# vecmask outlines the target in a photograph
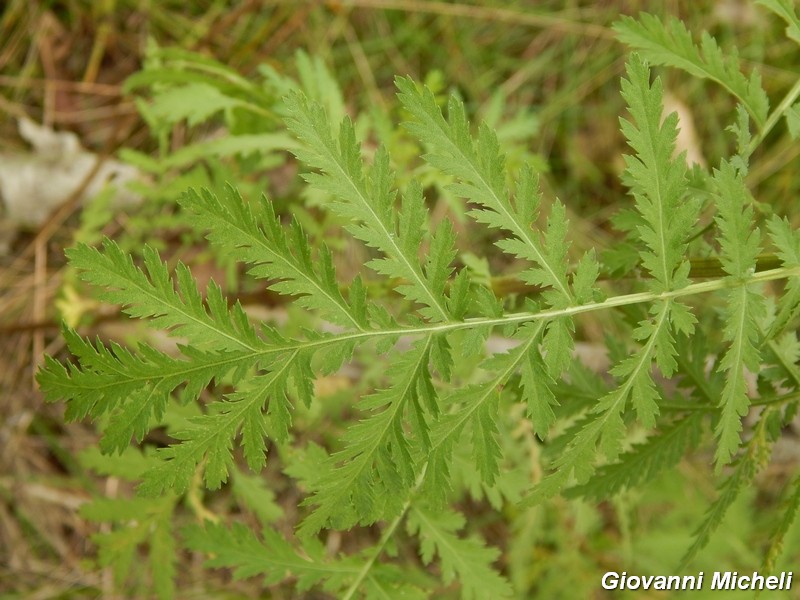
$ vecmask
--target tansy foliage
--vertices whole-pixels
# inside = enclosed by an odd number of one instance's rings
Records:
[[[337,274],[335,253],[325,244],[313,244],[298,219],[283,219],[267,197],[243,199],[234,187],[186,191],[180,202],[194,228],[273,292],[290,298],[297,313],[326,326],[294,328],[254,321],[238,303],[229,303],[215,282],[200,290],[188,267],[168,268],[154,248],[145,248],[138,264],[109,239],[96,249],[82,244],[67,252],[72,265],[109,302],[180,339],[177,355],[140,343],[133,349],[63,331],[73,361],[48,360],[37,377],[48,399],[67,401],[67,419],[93,418],[103,421],[102,451],[121,454],[161,424],[172,401],[203,407],[170,428],[170,442],[149,461],[135,499],[115,519],[146,513],[157,534],[150,547],[160,555],[171,549],[161,541],[176,495],[188,493],[195,503],[199,475],[210,490],[219,488],[238,472],[237,454],[255,473],[265,468],[269,446],[290,457],[287,472],[306,492],[297,539],[289,540],[268,524],[259,534],[240,524],[195,526],[183,532],[186,547],[212,555],[208,566],[232,568],[235,577],[263,576],[266,586],[294,577],[298,591],[317,587],[340,597],[420,597],[456,588],[464,598],[510,598],[515,590],[495,565],[500,553],[473,533],[462,533],[466,518],[454,507],[468,478],[473,497],[497,504],[519,496],[506,477],[508,416],[519,406],[545,457],[523,484],[522,506],[538,505],[559,494],[599,501],[652,481],[696,448],[713,449],[717,468],[732,466],[687,555],[689,559],[706,544],[745,484],[765,465],[780,427],[792,417],[800,383],[798,343],[793,328],[800,311],[800,237],[784,217],[766,220],[767,239],[745,179],[749,151],[742,150],[707,173],[695,173],[709,191],[705,204],[694,196],[684,156],[676,153],[677,114],[663,116],[663,85],[644,59],[716,80],[735,95],[761,129],[775,122],[757,74],[742,75],[735,55],[726,56],[709,35],[697,46],[679,21],[664,24],[646,15],[638,22],[625,18],[616,27],[622,39],[644,51],[630,56],[621,88],[628,110],[620,125],[630,147],[623,180],[631,192],[626,261],[638,265],[629,289],[597,283],[605,269],[594,251],[571,253],[566,203],[545,200],[532,166],[509,173],[496,134],[485,124],[473,131],[463,101],[451,96],[444,112],[434,94],[407,77],[396,80],[408,132],[426,150],[422,160],[445,176],[475,224],[492,229],[499,251],[522,266],[515,277],[539,292],[519,310],[457,264],[458,238],[449,218],[430,219],[427,193],[416,180],[399,186],[389,151],[381,145],[368,154],[348,116],[335,123],[324,107],[296,89],[288,90],[281,110],[306,182],[326,199],[323,204],[370,257],[361,273],[346,279]],[[293,418],[298,405],[315,406],[315,379],[336,372],[355,357],[369,356],[388,365],[368,392],[352,401],[357,414],[327,452],[316,445],[295,448]],[[579,318],[592,312],[614,320],[628,337],[608,341],[614,365],[599,384],[573,363]],[[331,557],[316,537],[322,531],[377,525],[381,533],[373,546]],[[696,282],[691,276],[693,253],[714,255],[720,267],[716,276]],[[193,121],[239,105],[215,95],[183,116]],[[511,340],[509,350],[487,353],[483,341],[499,333]],[[747,434],[743,419],[755,402],[770,405]],[[759,254],[772,245],[781,266],[758,271]],[[785,281],[784,293],[767,302],[766,283]],[[417,548],[418,562],[395,552],[401,540]],[[764,3],[793,24],[794,13],[781,2]],[[748,140],[746,112],[739,110],[739,140]],[[376,279],[393,289],[393,295],[372,293]],[[200,93],[207,83],[190,81],[182,92]],[[111,509],[98,503],[89,511],[98,519]],[[705,230],[698,225],[704,211],[714,218]],[[162,98],[164,111],[177,102],[175,94]],[[162,582],[158,594],[169,598],[172,589]],[[794,516],[799,495],[794,491],[789,514]],[[439,583],[425,567],[436,562]],[[469,373],[459,368],[460,361],[472,361]],[[757,393],[747,382],[758,374]],[[689,401],[675,402],[675,388]]]
[[[625,16],[614,26],[620,39],[641,51],[642,55],[655,64],[678,67],[697,77],[711,79],[724,87],[738,99],[761,128],[765,125],[769,108],[769,101],[761,85],[760,76],[757,71],[753,71],[748,79],[741,71],[738,56],[735,51],[724,52],[710,34],[703,32],[700,45],[695,44],[690,33],[682,22],[675,18],[670,18],[666,24],[653,15],[641,13],[636,20]],[[778,3],[772,3],[776,8]]]

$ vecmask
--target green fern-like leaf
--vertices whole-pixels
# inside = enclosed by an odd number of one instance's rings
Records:
[[[301,547],[295,548],[276,531],[265,527],[260,537],[244,525],[235,523],[230,528],[207,522],[202,526],[192,526],[184,529],[187,546],[191,549],[211,555],[205,565],[215,568],[232,568],[235,580],[260,576],[266,586],[282,583],[289,576],[295,578],[297,591],[303,592],[320,589],[338,597],[348,597],[353,581],[362,581],[365,597],[386,598],[409,598],[413,600],[419,600],[426,597],[419,586],[432,583],[422,578],[412,576],[389,564],[375,564],[364,580],[358,578],[363,572],[363,558],[359,555],[344,557],[330,557],[321,543],[314,539],[305,540]]]
[[[682,157],[672,158],[677,132],[675,114],[662,122],[662,87],[658,79],[651,85],[647,64],[634,54],[627,66],[628,79],[623,80],[622,89],[634,122],[622,120],[622,128],[637,156],[626,158],[634,198],[641,222],[638,231],[645,246],[640,252],[642,264],[654,276],[650,286],[655,295],[688,286],[688,263],[684,258],[686,242],[697,217],[698,205],[682,200],[685,184],[685,165]],[[620,451],[625,431],[623,416],[629,398],[642,424],[652,428],[659,413],[658,400],[660,396],[654,385],[651,372],[653,360],[666,375],[672,375],[677,368],[674,332],[692,335],[696,320],[686,306],[672,299],[652,303],[649,318],[643,320],[633,332],[633,337],[644,344],[637,353],[620,361],[610,372],[622,380],[618,387],[601,398],[591,410],[596,416],[578,432],[555,463],[556,472],[535,486],[527,502],[534,503],[558,493],[574,474],[579,483],[584,483],[593,473],[593,460],[597,446],[609,459],[615,459]]]
[[[703,413],[698,412],[676,422],[664,430],[622,455],[619,462],[599,468],[592,478],[583,484],[566,490],[564,494],[570,497],[584,497],[599,500],[608,498],[626,489],[634,488],[650,481],[666,470],[673,467],[686,455],[687,451],[696,446],[699,442]]]
[[[790,0],[756,0],[756,3],[767,8],[781,18],[787,23],[786,33],[789,38],[800,44],[800,19],[797,14],[795,4]]]
[[[83,279],[100,289],[100,299],[126,306],[126,312],[133,317],[149,320],[151,327],[172,329],[174,335],[186,336],[194,348],[212,348],[231,351],[254,350],[264,346],[239,305],[229,308],[219,287],[212,281],[207,290],[205,304],[197,289],[194,278],[186,266],[179,262],[175,272],[175,282],[156,251],[146,245],[143,251],[143,260],[146,273],[134,265],[132,259],[111,240],[104,239],[102,251],[82,244],[66,252],[73,266],[80,270]]]
[[[451,190],[477,205],[468,212],[477,222],[502,230],[511,236],[496,243],[506,253],[530,262],[534,265],[520,274],[520,278],[527,283],[548,288],[542,296],[552,308],[563,308],[576,303],[576,296],[569,283],[566,233],[568,224],[564,207],[559,201],[554,204],[543,236],[531,229],[538,217],[541,196],[538,186],[538,179],[530,167],[522,168],[513,202],[506,182],[505,163],[495,134],[485,125],[481,126],[476,140],[472,138],[463,103],[452,97],[448,107],[448,119],[444,118],[431,91],[419,89],[411,79],[397,78],[400,101],[415,119],[406,126],[431,151],[424,157],[431,165],[455,177]],[[548,370],[554,377],[563,372],[570,360],[574,326],[569,318],[551,320],[543,341]],[[584,257],[579,279],[581,286],[579,300],[587,301],[586,285],[591,285],[597,268],[592,253]]]
[[[788,220],[774,216],[767,224],[771,239],[776,247],[778,255],[785,267],[794,268],[800,267],[800,234],[792,229]],[[786,328],[800,313],[800,281],[793,278],[787,282],[785,291],[778,305],[779,309],[767,335],[768,340],[774,338]]]
[[[112,568],[118,585],[122,585],[129,574],[139,546],[146,544],[149,548],[147,568],[152,578],[152,587],[159,600],[170,600],[175,597],[176,553],[177,549],[176,538],[173,528],[173,513],[177,498],[171,494],[157,499],[140,498],[128,499],[96,499],[81,508],[81,515],[91,521],[116,524],[112,531],[95,534],[92,539],[100,548],[99,561],[102,566]]]
[[[498,552],[494,549],[486,548],[479,540],[459,538],[455,533],[465,525],[464,518],[457,513],[451,512],[436,514],[419,507],[414,507],[408,517],[408,529],[410,533],[418,535],[421,540],[421,557],[424,563],[429,564],[437,554],[442,564],[444,582],[448,584],[456,580],[460,584],[463,597],[467,599],[494,598],[510,598],[513,592],[507,581],[492,568],[492,563],[498,558]]]
[[[296,303],[340,325],[356,329],[366,328],[365,300],[360,282],[355,282],[351,288],[351,303],[347,302],[341,294],[330,251],[323,244],[317,257],[313,255],[308,239],[297,221],[293,221],[287,231],[275,215],[271,203],[262,198],[254,211],[235,190],[227,187],[222,194],[216,195],[206,190],[200,193],[190,189],[181,201],[182,206],[192,212],[194,221],[199,229],[209,231],[208,238],[214,244],[233,252],[235,260],[251,265],[250,274],[257,278],[275,280],[270,286],[273,291],[298,296]]]
[[[334,81],[318,60],[297,58],[303,84],[265,68],[266,88],[286,97],[276,108],[274,97],[211,60],[179,52],[164,59],[196,62],[174,81],[156,94],[162,109],[217,84],[209,98],[172,116],[193,121],[248,111],[266,123],[283,114],[289,132],[264,133],[265,152],[284,144],[309,171],[303,176],[334,219],[315,231],[316,215],[296,206],[296,218],[286,218],[268,198],[244,199],[232,186],[185,193],[180,203],[192,226],[231,261],[244,265],[254,282],[284,296],[290,321],[286,326],[258,323],[256,313],[231,302],[213,281],[204,291],[181,262],[172,271],[149,246],[135,260],[109,239],[96,249],[83,244],[67,252],[72,265],[101,298],[181,341],[172,355],[144,343],[128,347],[64,332],[72,363],[47,358],[37,378],[48,400],[66,400],[68,420],[100,420],[102,452],[124,453],[133,440],[148,447],[152,428],[165,427],[169,442],[157,450],[137,452],[134,466],[140,498],[96,501],[85,510],[90,518],[119,525],[99,539],[102,560],[126,572],[139,546],[148,543],[155,588],[162,598],[174,595],[172,511],[183,493],[191,509],[206,519],[200,488],[219,489],[232,478],[233,497],[256,515],[266,529],[260,535],[242,525],[209,524],[185,530],[186,547],[211,555],[209,566],[231,568],[235,578],[262,576],[266,586],[292,585],[292,591],[321,590],[338,597],[421,597],[445,585],[466,598],[508,598],[516,592],[494,566],[500,554],[477,537],[462,536],[466,519],[451,506],[467,499],[499,508],[540,503],[558,494],[598,500],[650,482],[701,443],[706,420],[717,435],[716,466],[732,462],[732,472],[696,534],[689,558],[705,545],[742,489],[768,461],[770,448],[797,406],[800,346],[791,328],[800,313],[800,236],[777,216],[766,223],[778,260],[759,258],[761,240],[745,179],[751,151],[794,102],[792,92],[771,116],[756,73],[748,80],[709,36],[696,47],[685,27],[644,16],[639,24],[625,18],[616,29],[651,62],[676,66],[723,84],[742,101],[734,131],[740,151],[711,174],[687,170],[683,155],[676,156],[677,116],[663,117],[663,85],[639,55],[630,56],[621,90],[630,114],[620,122],[632,153],[624,159],[632,204],[614,221],[627,237],[602,267],[592,249],[577,257],[571,251],[566,205],[544,201],[533,167],[507,168],[499,137],[485,123],[472,130],[464,103],[453,97],[444,114],[434,94],[406,77],[397,80],[400,101],[411,119],[406,128],[425,149],[426,173],[438,173],[450,196],[464,199],[472,230],[491,229],[506,262],[519,259],[523,270],[502,279],[516,291],[508,299],[479,258],[464,258],[467,268],[455,271],[457,232],[447,217],[433,221],[427,212],[433,189],[392,172],[393,140],[373,151],[361,144]],[[301,500],[297,542],[277,534],[272,492],[241,472],[265,470],[268,447],[305,498]],[[587,315],[602,315],[610,366],[605,373],[591,372],[576,357],[575,340],[593,331],[575,327]],[[342,280],[339,256],[321,240],[327,226],[340,227],[369,253],[364,272]],[[318,382],[343,367],[363,374],[362,381],[330,402],[314,393]],[[742,436],[742,418],[751,408],[746,373],[758,374],[758,404],[766,406],[750,437]],[[317,534],[361,527],[357,543],[324,549]],[[762,284],[787,279],[783,294],[775,304],[764,299]],[[716,219],[707,229],[696,227],[700,211],[699,190]],[[789,22],[795,13],[781,0],[764,1]],[[752,138],[746,108],[762,129]],[[713,313],[715,293],[724,298],[724,310]],[[695,249],[708,267],[697,274]],[[154,77],[130,84],[156,85]],[[235,153],[233,142],[217,151]]]
[[[746,413],[750,403],[744,369],[757,372],[761,361],[759,348],[760,342],[759,321],[764,315],[764,300],[763,295],[743,285],[729,292],[724,337],[730,345],[718,368],[727,372],[727,380],[719,403],[722,413],[715,431],[720,440],[715,457],[718,468],[729,461],[738,448],[740,443],[741,417]],[[729,163],[723,162],[720,169],[713,175],[718,188],[717,201],[722,267],[731,279],[740,281],[753,271],[756,259],[760,251],[760,233],[752,227],[753,210],[750,204],[750,198],[741,175]]]
[[[723,86],[744,105],[759,127],[765,126],[769,106],[769,102],[758,73],[754,70],[749,79],[744,76],[740,70],[738,57],[735,52],[723,52],[711,35],[704,31],[699,48],[695,44],[689,31],[681,21],[673,17],[664,22],[658,16],[640,12],[636,19],[625,16],[613,26],[620,40],[638,51],[653,64],[677,67],[697,77],[709,79]]]
[[[688,285],[688,263],[685,259],[686,242],[697,217],[697,203],[683,201],[686,185],[686,165],[683,155],[673,159],[677,134],[677,114],[671,113],[662,123],[663,89],[659,78],[650,86],[650,68],[634,54],[628,64],[627,71],[628,78],[622,80],[622,95],[634,120],[621,119],[622,130],[635,154],[626,156],[627,173],[633,183],[631,190],[643,222],[638,232],[647,249],[640,252],[642,264],[653,276],[654,290],[659,292]]]
[[[449,264],[454,256],[452,235],[446,227],[437,231],[431,247],[438,254],[430,254],[426,270],[419,263],[418,252],[426,222],[422,192],[418,185],[411,185],[403,197],[399,213],[394,211],[396,193],[392,188],[393,175],[389,167],[389,157],[385,149],[378,149],[370,174],[365,174],[352,123],[347,119],[343,120],[337,138],[333,137],[323,109],[300,95],[293,94],[286,97],[290,118],[287,124],[304,146],[295,152],[300,160],[320,170],[322,174],[312,173],[304,176],[309,183],[331,194],[336,200],[332,208],[349,223],[345,226],[356,238],[381,251],[386,257],[370,261],[369,266],[381,275],[398,278],[409,282],[397,288],[404,296],[425,306],[421,312],[426,318],[445,322],[450,316],[444,297],[444,284],[450,272]]]
[[[212,403],[207,414],[193,419],[189,429],[174,434],[180,442],[161,451],[162,464],[145,474],[140,492],[151,497],[169,489],[186,490],[194,474],[198,464],[205,460],[204,476],[206,484],[210,489],[215,489],[225,482],[233,465],[232,449],[234,440],[240,431],[245,459],[252,470],[260,470],[265,464],[265,439],[269,433],[279,440],[285,441],[290,423],[286,388],[288,377],[296,357],[296,353],[283,359],[281,366],[272,372],[256,376],[225,400]]]
[[[289,573],[297,578],[298,591],[307,590],[318,584],[324,584],[324,589],[333,592],[339,591],[358,573],[359,561],[353,557],[339,561],[326,559],[324,549],[320,544],[310,542],[305,545],[302,554],[293,548],[278,532],[268,528],[263,530],[261,540],[250,528],[236,522],[230,529],[218,524],[206,523],[204,527],[196,526],[184,530],[188,546],[192,549],[214,555],[206,564],[211,567],[232,567],[235,580],[261,575],[266,585],[281,582]]]
[[[183,351],[188,360],[175,359],[142,343],[135,354],[113,342],[108,348],[98,340],[93,344],[66,329],[64,335],[70,350],[81,364],[64,366],[50,358],[36,377],[49,400],[67,400],[67,420],[77,420],[90,416],[94,419],[112,411],[115,416],[101,441],[101,447],[106,451],[121,451],[129,445],[132,436],[140,440],[149,429],[152,419],[158,419],[164,414],[170,393],[180,385],[186,384],[183,393],[188,398],[196,398],[209,383],[235,369],[248,370],[260,356],[245,352],[201,352],[185,347]]]
[[[350,428],[344,437],[345,448],[331,456],[322,477],[315,484],[313,494],[305,503],[316,506],[314,512],[305,519],[298,531],[303,535],[311,535],[328,526],[349,527],[357,523],[371,523],[385,513],[384,503],[393,504],[407,494],[413,484],[414,474],[412,452],[416,447],[429,448],[429,414],[437,412],[435,394],[430,386],[428,370],[432,341],[429,336],[396,361],[389,374],[391,386],[367,398],[362,405],[364,409],[371,412],[370,416]],[[402,428],[407,416],[413,424],[417,439],[410,439]]]
[[[732,473],[724,482],[720,488],[720,495],[709,508],[703,521],[694,533],[694,541],[682,559],[682,565],[688,564],[708,543],[712,535],[721,524],[728,510],[744,488],[767,463],[770,457],[774,440],[769,434],[768,426],[774,414],[774,409],[767,409],[761,416],[754,432],[747,444],[746,450],[739,458]]]
[[[498,373],[495,377],[484,383],[467,386],[456,391],[443,401],[455,409],[442,416],[432,429],[430,449],[427,454],[426,489],[437,504],[443,504],[450,485],[449,465],[452,460],[454,448],[466,427],[471,426],[474,460],[483,481],[491,486],[499,474],[500,450],[497,439],[498,430],[495,423],[499,389],[524,364],[546,377],[545,368],[538,348],[544,324],[521,328],[519,335],[526,340],[510,352],[494,356],[484,365],[486,369]],[[555,400],[548,389],[531,393],[528,403],[531,416],[540,418],[535,424],[543,431],[547,431],[554,418],[550,405]]]
[[[795,479],[788,488],[790,493],[783,503],[780,521],[770,537],[770,544],[764,559],[762,571],[767,572],[774,572],[776,569],[776,564],[784,548],[784,543],[785,539],[796,519],[800,505],[800,480]]]

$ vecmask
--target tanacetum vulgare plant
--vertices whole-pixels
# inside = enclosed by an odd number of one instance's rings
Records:
[[[284,96],[282,111],[308,185],[327,199],[321,204],[372,257],[352,280],[337,276],[335,254],[327,245],[312,244],[299,221],[282,219],[267,198],[242,198],[235,188],[188,190],[179,202],[196,230],[275,293],[291,296],[297,320],[282,326],[256,321],[212,283],[202,292],[183,263],[170,272],[155,250],[146,247],[138,264],[113,241],[68,249],[70,263],[103,299],[181,339],[177,356],[140,342],[135,348],[84,339],[71,329],[63,330],[73,361],[48,360],[37,378],[49,401],[66,401],[68,420],[91,418],[101,424],[100,451],[123,456],[115,462],[94,457],[97,469],[140,481],[138,499],[93,501],[85,510],[86,517],[129,524],[97,538],[105,562],[129,561],[118,569],[123,578],[137,544],[148,543],[154,588],[161,597],[172,597],[175,544],[210,555],[208,566],[232,568],[236,577],[263,576],[265,584],[326,591],[337,597],[427,597],[504,598],[516,595],[498,551],[477,535],[464,535],[466,497],[514,514],[559,496],[598,502],[647,485],[691,452],[711,454],[722,484],[684,559],[690,560],[704,547],[734,501],[768,462],[771,448],[796,413],[800,386],[796,326],[800,303],[800,236],[785,215],[770,214],[755,202],[746,181],[750,155],[783,117],[793,115],[800,81],[772,112],[757,73],[744,77],[735,54],[725,54],[707,34],[698,47],[681,23],[645,16],[616,24],[620,39],[638,50],[628,61],[621,88],[629,113],[620,120],[629,148],[623,180],[632,200],[622,217],[624,239],[606,261],[590,250],[572,262],[565,205],[556,199],[541,220],[538,177],[529,165],[510,176],[495,133],[484,124],[473,134],[462,102],[452,96],[444,113],[433,94],[407,77],[395,80],[410,134],[419,140],[429,167],[452,181],[448,191],[463,200],[468,216],[491,231],[499,250],[527,266],[515,276],[530,294],[515,305],[455,265],[457,236],[447,217],[431,224],[424,189],[413,177],[399,187],[387,149],[365,152],[349,118],[333,124],[322,107],[295,89]],[[675,66],[723,85],[739,102],[732,129],[739,150],[709,171],[690,169],[675,149],[679,121],[674,113],[663,118],[662,84],[647,64]],[[344,427],[330,426],[325,450],[292,421],[316,406],[315,381],[354,361],[365,363],[370,379],[352,388]],[[295,537],[288,539],[262,511],[271,494],[241,468],[261,472],[274,459],[303,496]],[[575,359],[576,324],[593,314],[627,333],[608,340],[613,365],[606,377],[591,373]],[[261,518],[263,530],[219,520],[202,505],[201,480],[210,491],[230,485]],[[800,503],[800,485],[791,485],[770,539],[764,567],[771,570]],[[368,527],[351,548],[330,553],[320,535]],[[800,25],[789,0],[768,0],[761,3],[789,23],[789,37],[799,42]],[[205,522],[174,532],[174,513],[182,495]],[[133,450],[153,429],[168,425],[169,442],[155,452]],[[507,351],[489,353],[484,342],[495,333],[514,340]],[[524,448],[511,431],[523,420],[538,439]],[[190,416],[168,418],[174,406]]]

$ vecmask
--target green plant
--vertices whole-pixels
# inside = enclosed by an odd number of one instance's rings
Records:
[[[436,97],[407,77],[396,81],[410,134],[426,149],[425,160],[467,205],[469,216],[496,235],[498,248],[525,267],[515,275],[530,295],[519,303],[496,296],[489,282],[454,266],[459,242],[449,219],[430,220],[424,189],[411,177],[398,193],[389,150],[365,151],[349,118],[333,124],[321,105],[295,89],[286,91],[285,114],[297,158],[312,170],[303,176],[348,233],[368,249],[368,269],[347,281],[337,274],[335,254],[323,243],[312,243],[297,219],[285,223],[267,198],[244,200],[232,186],[184,193],[180,203],[193,227],[272,290],[294,298],[293,318],[286,326],[252,320],[238,303],[230,304],[214,282],[201,294],[189,268],[179,263],[172,275],[154,249],[144,249],[141,268],[113,241],[68,249],[69,261],[105,300],[183,340],[178,357],[141,342],[134,351],[113,342],[90,341],[65,328],[64,336],[77,362],[63,364],[49,357],[38,378],[48,400],[67,400],[67,418],[102,420],[100,450],[139,464],[141,498],[114,515],[101,500],[85,510],[92,519],[119,518],[152,524],[130,531],[125,553],[149,536],[156,590],[163,598],[173,594],[162,556],[170,550],[169,519],[181,495],[205,522],[182,530],[183,545],[212,555],[208,565],[230,567],[238,578],[263,574],[266,584],[323,589],[341,598],[458,593],[467,598],[512,597],[513,585],[494,565],[501,553],[475,535],[463,536],[467,499],[518,512],[559,495],[596,501],[653,484],[690,452],[708,448],[713,434],[716,471],[725,473],[719,494],[698,528],[687,561],[706,545],[739,495],[767,463],[771,449],[796,412],[800,382],[795,326],[800,306],[800,233],[753,199],[746,180],[751,155],[784,116],[794,132],[799,83],[771,113],[757,74],[745,79],[735,54],[726,57],[709,35],[698,48],[680,22],[663,23],[647,16],[617,24],[619,36],[642,53],[631,55],[621,89],[630,114],[621,124],[631,150],[623,177],[634,203],[619,216],[626,242],[599,260],[594,250],[571,256],[565,205],[553,201],[544,226],[538,228],[541,197],[536,172],[525,164],[511,177],[495,133],[484,124],[473,137],[463,102],[451,96],[445,118]],[[646,59],[720,82],[740,102],[732,127],[738,150],[711,172],[688,168],[682,155],[674,156],[678,116],[662,117],[662,83],[652,78]],[[232,479],[253,511],[272,505],[270,494],[241,472],[238,449],[252,472],[266,469],[268,447],[306,497],[296,539],[288,541],[262,512],[260,534],[243,524],[221,524],[202,504],[200,480],[213,491]],[[316,378],[336,373],[349,362],[369,373],[363,394],[328,427],[330,451],[313,438]],[[601,313],[612,322],[607,351],[614,364],[606,380],[572,360],[581,316]],[[792,523],[800,496],[793,491],[785,518],[777,522],[764,568],[775,569],[781,541]],[[328,553],[318,534],[364,527],[347,552]],[[172,438],[165,447],[141,455],[129,446],[164,425]],[[799,23],[788,1],[762,3],[788,22],[793,40]],[[485,341],[496,331],[515,342],[511,349],[486,356]],[[521,421],[544,442],[516,435]],[[748,388],[747,373],[757,375],[757,394]],[[517,587],[541,585],[514,575]],[[743,417],[754,415],[743,442]],[[760,254],[767,243],[776,250],[770,258]]]

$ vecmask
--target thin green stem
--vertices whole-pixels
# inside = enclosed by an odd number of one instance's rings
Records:
[[[709,412],[717,410],[717,406],[709,404],[698,403],[664,402],[659,404],[659,410],[678,412],[696,412],[700,411],[705,412]]]
[[[270,356],[277,356],[287,352],[306,351],[338,344],[356,343],[377,338],[435,334],[482,327],[493,327],[530,322],[547,321],[562,317],[576,315],[643,303],[649,303],[736,288],[745,285],[750,285],[800,276],[800,267],[784,267],[756,273],[746,280],[727,278],[695,283],[680,289],[659,293],[641,292],[613,297],[601,302],[595,302],[558,309],[550,309],[537,312],[512,313],[501,317],[490,317],[471,318],[461,321],[430,324],[413,327],[404,327],[343,333],[310,340],[292,341],[284,345],[269,346],[244,356],[240,354],[220,356],[217,360],[205,361],[200,365],[180,365],[159,377],[149,373],[127,379],[131,382],[138,381],[155,383],[168,377],[189,377],[193,371],[224,368],[227,364],[233,366],[244,360],[262,360]],[[118,384],[113,382],[96,386],[95,391]]]
[[[666,402],[659,404],[659,408],[667,411],[682,412],[712,412],[717,411],[719,407],[711,404],[697,403]],[[749,400],[749,407],[760,407],[779,405],[800,400],[800,390],[796,390],[785,394],[765,397]]]
[[[800,389],[792,392],[772,397],[761,398],[753,401],[749,404],[752,406],[769,406],[783,404],[794,401],[800,400]]]
[[[422,466],[415,482],[400,512],[383,533],[380,540],[369,559],[361,569],[356,579],[343,597],[346,600],[350,599],[367,576],[369,571],[382,552],[386,544],[410,508],[414,498],[424,482],[429,462],[425,461]],[[512,361],[502,373],[486,386],[486,394],[472,404],[472,409],[461,414],[459,423],[449,423],[450,429],[455,432],[461,431],[461,426],[486,398],[493,389],[502,384],[517,367],[519,362],[525,355],[527,348],[520,348],[516,361]],[[538,338],[542,325],[538,331],[530,336],[527,346],[531,344]],[[442,438],[438,443],[434,443],[428,454],[430,456],[437,447],[446,439]]]
[[[492,289],[496,295],[503,297],[513,293],[529,295],[543,292],[545,288],[524,283],[520,280],[517,274],[492,277],[491,282]],[[711,257],[689,259],[690,269],[688,277],[692,279],[723,278],[728,275],[723,269],[719,258]],[[606,270],[601,271],[597,281],[604,281],[611,280],[615,281],[636,279],[650,279],[651,275],[646,271],[637,270],[629,275],[618,276]],[[757,257],[755,271],[759,272],[779,268],[782,263],[779,257],[773,254],[762,254]],[[712,222],[708,228],[714,227]],[[569,272],[574,275],[574,269]]]
[[[798,79],[780,103],[769,116],[766,121],[764,126],[754,138],[752,138],[747,150],[748,156],[750,156],[758,146],[759,146],[785,113],[800,96],[800,79]]]
[[[400,512],[392,521],[384,531],[378,543],[375,547],[371,556],[358,573],[355,580],[344,595],[342,600],[350,600],[368,575],[372,567],[383,551],[386,545],[408,512],[416,493],[423,483],[428,463],[426,461],[421,470],[413,487]]]
[[[373,553],[358,573],[355,580],[344,595],[342,600],[350,600],[354,595],[367,576],[372,567],[384,549],[384,548],[405,516],[411,503],[410,498],[404,505],[402,510],[384,531],[378,543],[375,547]]]
[[[560,317],[571,316],[635,304],[648,303],[707,293],[777,280],[800,277],[800,267],[785,267],[756,273],[746,280],[740,281],[727,278],[695,283],[679,289],[659,293],[649,292],[640,292],[613,297],[604,301],[534,312],[511,313],[502,317],[488,318],[472,318],[457,322],[453,322],[417,327],[413,327],[348,334],[337,336],[337,340],[352,339],[368,337],[437,333],[488,326],[500,326],[510,324],[554,319]],[[302,346],[331,343],[334,339],[323,339]]]

